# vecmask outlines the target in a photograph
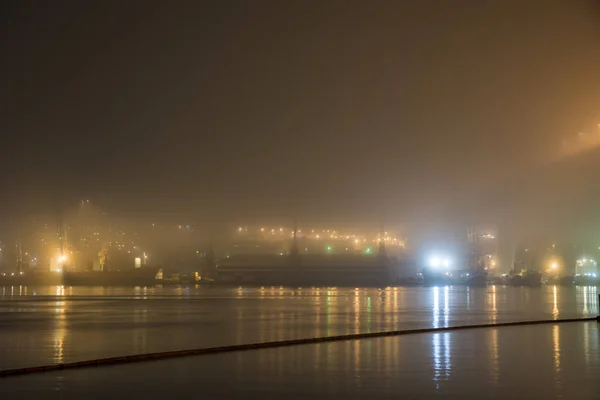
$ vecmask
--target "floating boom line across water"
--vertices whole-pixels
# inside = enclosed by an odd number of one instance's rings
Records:
[[[406,335],[457,331],[461,330],[517,326],[551,324],[578,322],[600,321],[600,317],[594,317],[548,320],[521,321],[500,323],[468,325],[446,327],[388,331],[352,334],[276,341],[184,350],[139,354],[74,362],[5,370],[0,370],[0,378],[57,371],[94,367],[154,361],[176,358],[243,351],[285,347],[302,345],[375,338],[390,337]]]

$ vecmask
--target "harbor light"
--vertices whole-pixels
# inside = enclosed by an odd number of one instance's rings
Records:
[[[429,266],[433,268],[438,268],[441,264],[441,260],[437,257],[431,257],[429,260]]]
[[[432,268],[436,268],[445,267],[446,269],[450,267],[452,263],[451,259],[447,257],[443,258],[437,256],[433,256],[429,258],[428,262],[428,266]]]

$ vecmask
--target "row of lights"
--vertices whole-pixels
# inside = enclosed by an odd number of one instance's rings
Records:
[[[396,238],[388,236],[388,232],[384,232],[384,236],[382,239],[381,235],[377,235],[374,239],[370,240],[363,237],[366,235],[346,234],[342,234],[335,230],[319,230],[311,229],[310,233],[305,234],[306,237],[319,240],[328,238],[330,239],[351,240],[356,244],[371,242],[376,243],[382,240],[386,243],[393,244],[400,244],[401,242]],[[277,228],[268,228],[262,227],[258,230],[262,233],[269,233],[272,235],[282,235],[286,233],[286,231],[283,227]],[[237,227],[237,233],[248,233],[248,227]],[[293,230],[289,230],[292,237],[293,237]],[[298,229],[297,233],[302,233],[302,230]],[[361,239],[357,238],[358,235]]]

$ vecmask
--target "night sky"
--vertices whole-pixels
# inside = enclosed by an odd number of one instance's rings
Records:
[[[600,8],[597,1],[553,0],[503,1],[459,0],[447,1],[152,1],[2,1],[0,35],[2,90],[0,163],[2,183],[1,216],[50,211],[87,197],[116,214],[179,213],[230,220],[282,219],[378,221],[382,218],[402,224],[476,221],[501,222],[511,219],[529,230],[578,233],[592,231],[600,221],[600,188],[598,151],[565,158],[557,150],[562,139],[595,129],[600,120]]]

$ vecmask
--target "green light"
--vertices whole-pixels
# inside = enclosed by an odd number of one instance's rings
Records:
[[[366,248],[365,251],[366,254],[370,254],[372,250],[370,247],[368,248]]]
[[[332,250],[332,246],[328,245],[326,248],[327,252],[332,252],[333,248]]]

